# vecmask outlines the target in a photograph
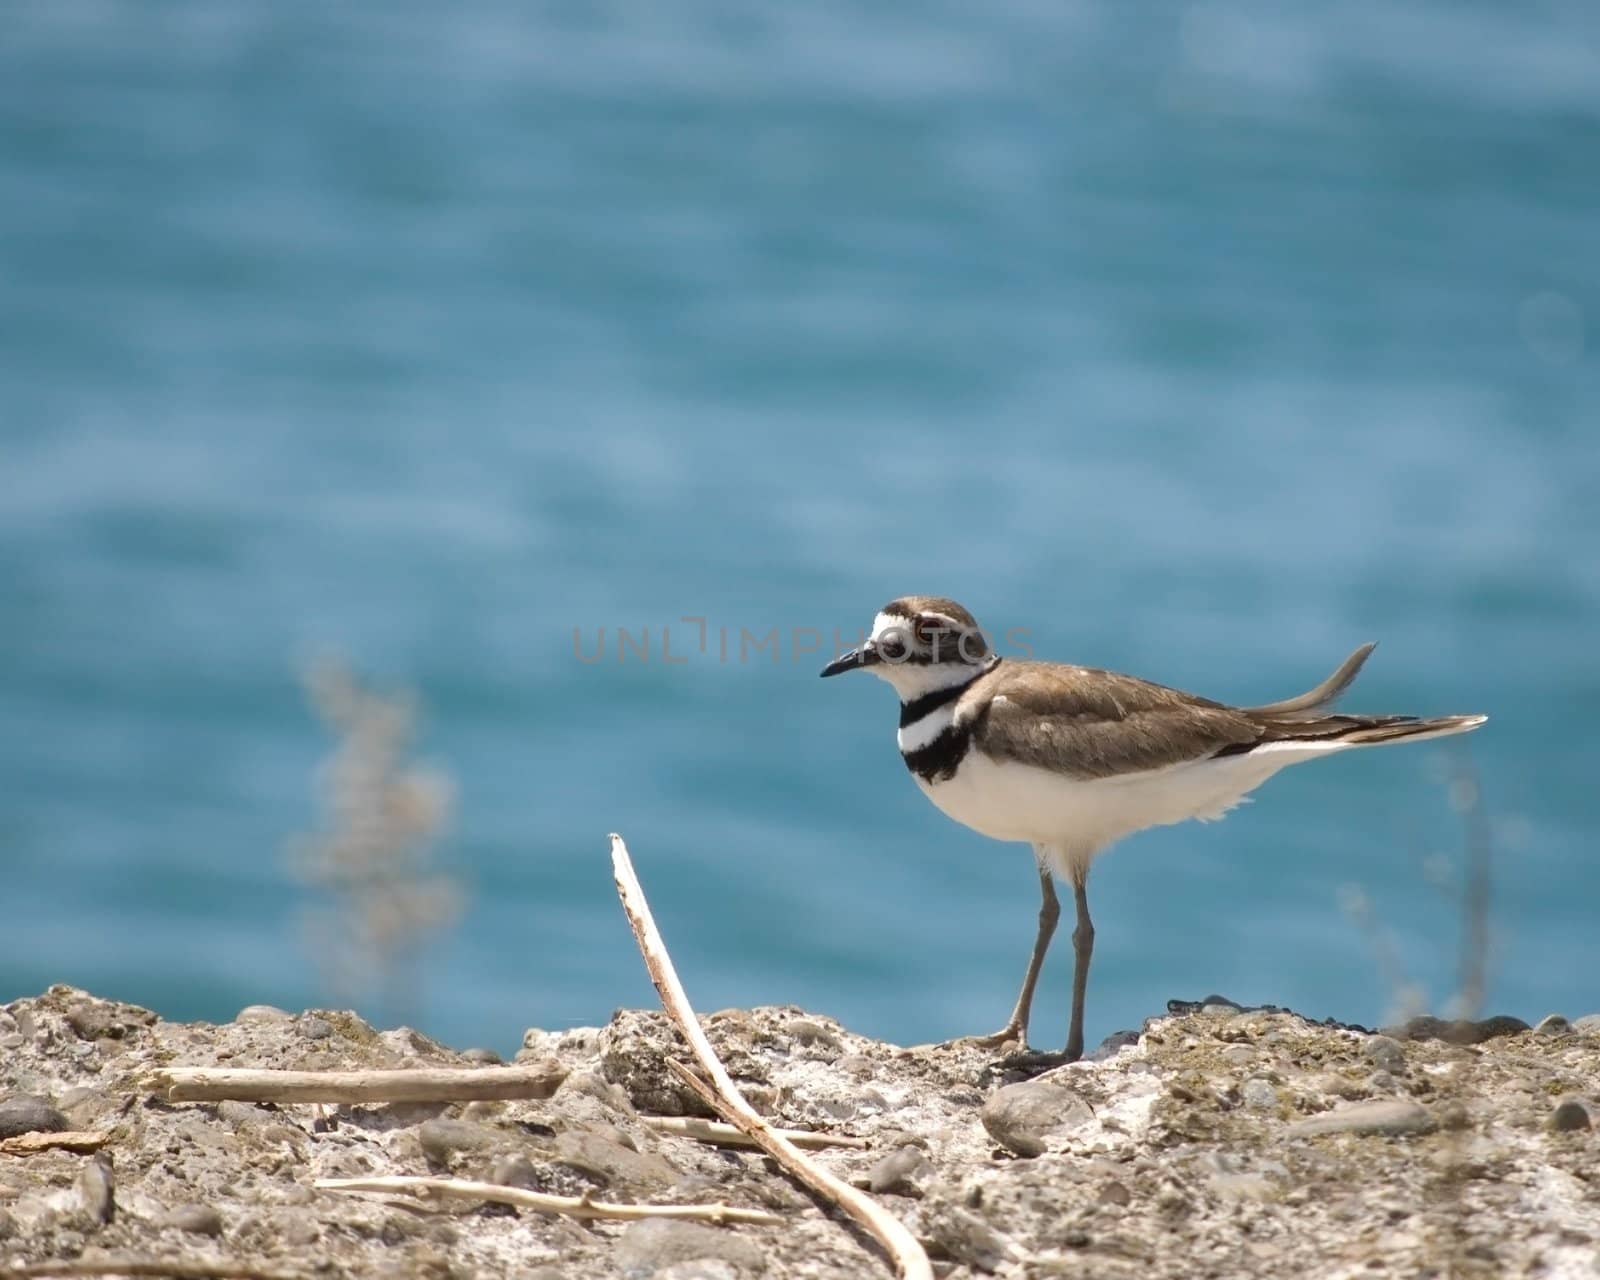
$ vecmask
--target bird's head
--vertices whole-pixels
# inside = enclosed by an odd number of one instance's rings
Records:
[[[890,602],[876,614],[870,635],[862,645],[841,655],[824,667],[820,674],[825,678],[858,669],[870,670],[893,685],[903,701],[971,679],[976,670],[993,661],[989,646],[974,617],[962,606],[951,599],[929,596],[905,596]]]

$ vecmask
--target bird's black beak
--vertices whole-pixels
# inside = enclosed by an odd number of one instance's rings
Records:
[[[827,664],[819,674],[824,678],[834,676],[856,669],[868,667],[876,664],[880,659],[877,651],[869,642],[859,648],[850,650]]]

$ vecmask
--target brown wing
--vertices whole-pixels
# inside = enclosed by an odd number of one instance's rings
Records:
[[[1085,779],[1160,768],[1233,750],[1247,750],[1263,738],[1263,728],[1241,710],[1137,678],[1089,668],[1007,660],[976,683],[963,700],[973,706],[972,743],[987,756],[1041,766]]]

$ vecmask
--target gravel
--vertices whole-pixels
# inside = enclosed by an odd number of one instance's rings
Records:
[[[1176,1004],[1107,1056],[1026,1078],[971,1044],[904,1048],[861,1037],[821,1014],[789,1007],[721,1011],[703,1020],[730,1072],[777,1124],[860,1136],[868,1146],[815,1152],[816,1161],[880,1199],[928,1247],[942,1280],[1096,1275],[1108,1280],[1436,1274],[1586,1276],[1600,1268],[1600,1025],[1578,1018],[1561,1034],[1510,1030],[1511,1019],[1459,1024],[1410,1024],[1387,1037],[1215,998]],[[0,1112],[18,1132],[56,1131],[81,1115],[111,1136],[101,1157],[61,1149],[0,1158],[0,1269],[96,1254],[217,1256],[299,1273],[362,1280],[580,1276],[604,1280],[855,1280],[890,1274],[870,1243],[752,1150],[716,1148],[652,1130],[641,1116],[702,1111],[665,1067],[683,1046],[659,1011],[621,1010],[606,1027],[529,1031],[522,1054],[560,1059],[568,1079],[549,1100],[396,1107],[163,1103],[143,1083],[154,1067],[173,1063],[281,1068],[381,1068],[482,1063],[405,1029],[378,1032],[347,1011],[258,1012],[221,1025],[170,1023],[141,1010],[60,986],[0,1010],[24,1043],[0,1056]],[[548,1192],[632,1203],[727,1203],[781,1214],[784,1226],[730,1226],[662,1219],[593,1222],[469,1203],[397,1205],[392,1197],[319,1191],[318,1177],[449,1173]]]

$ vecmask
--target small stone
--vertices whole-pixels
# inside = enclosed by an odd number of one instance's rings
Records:
[[[1073,1090],[1052,1080],[1041,1078],[1002,1086],[984,1103],[980,1115],[984,1127],[995,1140],[1017,1155],[1031,1157],[1043,1154],[1050,1143],[1093,1118],[1092,1110]]]
[[[217,1117],[235,1128],[249,1125],[266,1119],[271,1113],[254,1104],[230,1099],[217,1103]]]
[[[660,1156],[636,1151],[613,1138],[596,1131],[576,1130],[560,1134],[556,1141],[555,1162],[572,1169],[605,1186],[622,1185],[634,1190],[665,1188],[678,1177],[678,1170]]]
[[[1567,1097],[1558,1101],[1549,1121],[1550,1128],[1557,1132],[1573,1132],[1586,1130],[1591,1127],[1591,1119],[1589,1113],[1582,1100],[1574,1097]]]
[[[731,1263],[721,1259],[697,1259],[673,1264],[655,1271],[652,1280],[738,1280],[739,1272]]]
[[[1398,1041],[1388,1035],[1377,1035],[1368,1038],[1363,1047],[1365,1055],[1377,1068],[1395,1075],[1401,1075],[1405,1072],[1406,1064],[1404,1048]]]
[[[296,1214],[287,1218],[278,1229],[283,1241],[290,1246],[305,1247],[317,1243],[321,1237],[321,1226],[312,1216]]]
[[[115,1215],[114,1178],[111,1160],[107,1153],[101,1152],[84,1164],[77,1181],[78,1192],[85,1212],[94,1221],[101,1224],[111,1223]]]
[[[511,1138],[505,1131],[469,1121],[446,1118],[437,1118],[424,1122],[417,1130],[418,1141],[430,1162],[446,1167],[454,1155],[494,1152],[509,1145]]]
[[[761,1273],[765,1266],[764,1250],[753,1240],[728,1230],[693,1222],[657,1218],[634,1222],[623,1231],[613,1250],[614,1262],[625,1275],[633,1271],[649,1276],[671,1266],[703,1260],[720,1260],[735,1267],[741,1276],[754,1276]]]
[[[1131,1193],[1124,1183],[1113,1180],[1106,1183],[1100,1190],[1096,1198],[1099,1204],[1117,1207],[1126,1207],[1131,1201]]]
[[[503,1063],[502,1057],[493,1049],[478,1047],[465,1050],[461,1055],[464,1061],[477,1065],[499,1065]]]
[[[920,1198],[926,1193],[923,1184],[933,1168],[921,1147],[909,1143],[899,1147],[878,1161],[868,1174],[868,1189],[877,1194],[892,1194]]]
[[[1397,1040],[1439,1040],[1462,1045],[1478,1044],[1493,1038],[1521,1033],[1532,1029],[1525,1021],[1508,1015],[1497,1015],[1477,1021],[1465,1020],[1446,1021],[1432,1016],[1419,1016],[1397,1026],[1384,1028],[1383,1034]]]
[[[67,1117],[43,1098],[30,1095],[19,1095],[0,1103],[0,1139],[33,1132],[64,1132],[70,1127]]]
[[[922,1209],[919,1236],[934,1243],[953,1258],[981,1272],[992,1273],[1005,1263],[1017,1259],[1017,1249],[1010,1240],[970,1207],[960,1204],[940,1202]],[[929,1206],[931,1201],[924,1201],[923,1206]]]
[[[806,1018],[797,1018],[788,1023],[785,1029],[799,1047],[811,1050],[810,1056],[831,1060],[842,1052],[842,1045],[837,1036],[830,1030],[814,1020]]]
[[[1333,1134],[1384,1135],[1405,1135],[1432,1132],[1436,1122],[1423,1106],[1408,1100],[1379,1100],[1352,1104],[1298,1121],[1287,1127],[1289,1137],[1312,1137]]]
[[[1572,1025],[1564,1016],[1557,1013],[1552,1013],[1540,1020],[1534,1027],[1535,1034],[1546,1036],[1555,1036],[1569,1034],[1573,1030]]]
[[[1271,1082],[1260,1077],[1252,1077],[1244,1082],[1241,1091],[1243,1103],[1248,1108],[1263,1110],[1274,1109],[1278,1104],[1278,1094]]]
[[[1596,1013],[1582,1016],[1573,1021],[1572,1026],[1574,1030],[1581,1033],[1590,1034],[1600,1033],[1600,1013]]]
[[[25,1039],[21,1033],[12,1031],[0,1036],[0,1049],[9,1051],[21,1048],[25,1044]]]
[[[1130,1030],[1124,1030],[1113,1033],[1105,1038],[1096,1048],[1086,1055],[1085,1061],[1097,1062],[1108,1060],[1126,1048],[1138,1045],[1141,1032]]]
[[[335,1030],[332,1024],[325,1019],[314,1016],[307,1016],[299,1020],[299,1030],[306,1039],[315,1040],[321,1040],[328,1039],[334,1036]]]
[[[1398,1083],[1393,1075],[1383,1069],[1372,1073],[1366,1080],[1366,1089],[1372,1093],[1394,1093],[1398,1087]]]
[[[532,1190],[541,1189],[538,1174],[532,1161],[526,1154],[518,1152],[496,1157],[490,1168],[489,1181],[502,1185]]]
[[[236,1023],[250,1025],[265,1025],[276,1024],[292,1021],[294,1015],[280,1008],[266,1004],[253,1004],[240,1010],[234,1019]]]
[[[1441,1128],[1448,1131],[1460,1131],[1471,1127],[1471,1116],[1466,1106],[1458,1100],[1451,1099],[1437,1105],[1434,1112],[1436,1120]]]
[[[1205,998],[1201,1006],[1200,1013],[1208,1015],[1220,1015],[1235,1014],[1243,1012],[1243,1006],[1227,997],[1218,995],[1212,995]]]
[[[221,1238],[224,1230],[223,1219],[217,1209],[209,1205],[189,1204],[174,1209],[165,1217],[165,1225],[190,1233]]]

